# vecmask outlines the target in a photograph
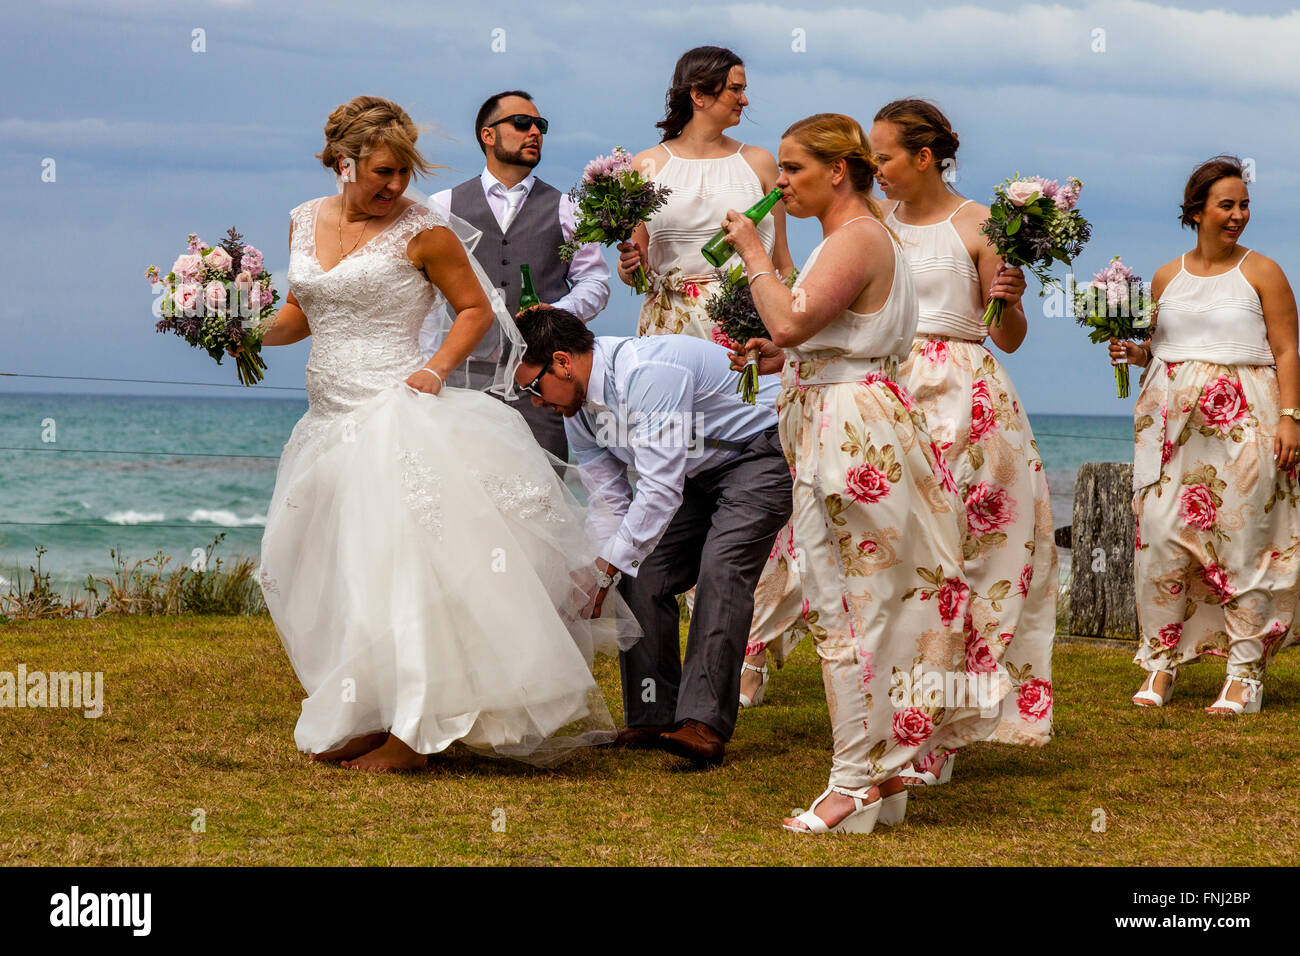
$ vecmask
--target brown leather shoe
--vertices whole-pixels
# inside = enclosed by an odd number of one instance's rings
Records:
[[[725,742],[721,736],[709,726],[699,721],[689,719],[678,729],[661,735],[664,747],[674,754],[686,758],[703,765],[716,765],[722,762],[725,750]]]
[[[664,745],[660,736],[666,731],[671,731],[675,725],[646,725],[625,727],[619,730],[613,742],[613,746],[634,749],[661,749]]]

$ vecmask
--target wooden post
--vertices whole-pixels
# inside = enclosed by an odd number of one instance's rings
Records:
[[[1134,580],[1135,518],[1132,509],[1132,465],[1128,463],[1085,463],[1079,470],[1075,484],[1073,506],[1070,614],[1071,634],[1137,641],[1137,627]]]

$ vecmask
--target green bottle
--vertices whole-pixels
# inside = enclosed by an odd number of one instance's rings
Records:
[[[721,267],[735,252],[734,248],[727,243],[725,230],[720,230],[701,250],[703,257],[715,267]],[[743,214],[757,225],[772,209],[782,197],[782,191],[779,187],[774,189]]]
[[[520,268],[521,272],[521,293],[519,305],[519,311],[541,304],[540,299],[534,288],[528,264],[522,264]]]

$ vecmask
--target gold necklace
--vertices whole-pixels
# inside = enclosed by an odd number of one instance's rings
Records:
[[[341,202],[338,226],[338,232],[340,261],[357,248],[368,227],[370,219],[375,217],[370,217],[363,223],[363,227],[352,247],[345,254],[343,250],[342,227],[344,216],[345,204],[341,196]]]

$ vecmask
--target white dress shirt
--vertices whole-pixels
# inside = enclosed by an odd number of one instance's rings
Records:
[[[641,562],[658,543],[681,504],[686,479],[735,458],[738,450],[710,447],[711,438],[742,444],[777,424],[775,405],[781,382],[777,375],[762,376],[755,405],[744,403],[736,392],[737,373],[730,368],[729,352],[715,343],[687,335],[661,335],[636,338],[596,337],[591,372],[583,411],[565,421],[565,431],[592,506],[586,532],[593,542],[604,541],[597,555],[634,578]],[[635,497],[628,477],[629,465],[638,475]],[[610,374],[610,359],[622,342],[614,373]]]
[[[572,286],[568,293],[550,305],[570,311],[585,322],[589,322],[605,307],[610,295],[610,270],[606,264],[599,244],[591,243],[580,246],[569,265],[568,276]],[[536,177],[531,174],[509,190],[485,168],[480,177],[486,200],[500,226],[505,230],[505,214],[508,207],[507,192],[519,197],[514,215],[517,216],[536,182]],[[560,193],[558,216],[564,240],[570,242],[576,227],[576,215],[574,203],[566,193]],[[445,215],[450,209],[452,190],[448,189],[434,194],[430,200]]]

